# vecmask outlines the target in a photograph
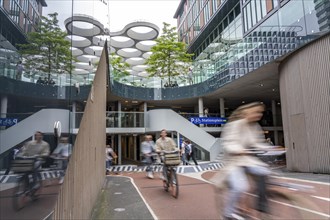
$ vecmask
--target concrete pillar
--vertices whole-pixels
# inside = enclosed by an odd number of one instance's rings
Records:
[[[198,100],[198,106],[199,116],[202,117],[203,115],[203,107],[204,109],[203,103],[203,99],[201,96]]]
[[[134,160],[137,160],[137,135],[135,134],[133,134],[133,139],[134,153]]]
[[[203,111],[204,107],[203,103],[203,99],[201,96],[198,100],[198,109],[199,117],[203,117]],[[204,125],[202,124],[198,125],[201,127],[204,127]]]
[[[118,164],[122,164],[122,149],[121,140],[121,136],[119,133],[118,138],[118,154],[117,152],[118,156]]]
[[[8,97],[6,96],[1,96],[1,108],[0,113],[1,113],[0,117],[2,118],[6,118],[8,103]]]
[[[224,118],[225,116],[225,106],[224,101],[225,103],[224,98],[221,98],[219,99],[220,103],[220,117]],[[223,126],[224,126],[224,124],[220,125]]]
[[[76,123],[76,102],[73,102],[72,105],[72,129],[73,129],[77,128]]]
[[[122,127],[121,120],[121,102],[118,102],[118,117],[117,115],[118,119],[118,127]]]
[[[145,129],[148,125],[146,124],[148,123],[147,118],[147,103],[145,102],[143,103],[143,107],[144,117],[143,115],[144,121],[143,120],[144,124],[143,126]]]
[[[220,103],[220,117],[225,117],[225,111],[224,98],[221,98],[219,99]]]
[[[279,144],[279,140],[277,127],[277,116],[276,105],[276,101],[274,100],[271,101],[272,109],[272,116],[273,120],[274,132],[274,144],[277,145]]]

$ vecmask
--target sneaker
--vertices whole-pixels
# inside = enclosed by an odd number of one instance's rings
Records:
[[[59,184],[62,184],[64,182],[64,178],[62,177],[60,177],[59,182]]]
[[[147,177],[151,179],[155,178],[154,177],[152,172],[148,172]]]
[[[35,190],[36,190],[40,188],[40,184],[38,183],[37,183],[31,188]]]
[[[222,219],[227,220],[245,220],[245,218],[241,216],[234,213],[229,216],[224,216],[224,218]]]

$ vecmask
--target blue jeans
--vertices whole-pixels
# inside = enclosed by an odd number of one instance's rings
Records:
[[[106,163],[106,169],[110,169],[110,168],[112,165],[112,160],[107,160]]]

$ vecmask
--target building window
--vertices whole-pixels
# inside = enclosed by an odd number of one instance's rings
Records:
[[[256,16],[256,10],[255,6],[256,8],[255,0],[251,0],[250,4],[251,6],[251,10],[252,22],[252,26],[253,26],[257,23]]]
[[[265,17],[267,15],[266,0],[261,0],[261,7],[262,17]]]
[[[273,9],[273,0],[266,0],[266,4],[267,14]]]

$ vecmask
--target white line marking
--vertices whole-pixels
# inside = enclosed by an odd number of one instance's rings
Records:
[[[289,204],[287,203],[281,202],[271,199],[270,200],[270,201],[283,205],[287,206],[301,210],[315,214],[329,218],[330,218],[330,215],[316,211],[309,209],[301,207],[294,205]],[[249,193],[244,193],[249,195],[251,195],[249,196],[257,197],[256,195]]]
[[[158,220],[157,216],[155,214],[145,199],[141,193],[138,188],[135,184],[134,179],[130,177],[125,177],[128,178],[131,180],[133,186],[135,187],[141,198],[143,200],[147,207],[154,219],[154,220]]]
[[[304,182],[316,184],[325,185],[330,186],[330,183],[320,182],[308,180],[306,180],[295,178],[283,177],[277,176],[273,176],[276,178],[283,179],[292,180]]]
[[[322,197],[314,196],[310,196],[312,197],[323,200],[330,202],[330,198]]]

